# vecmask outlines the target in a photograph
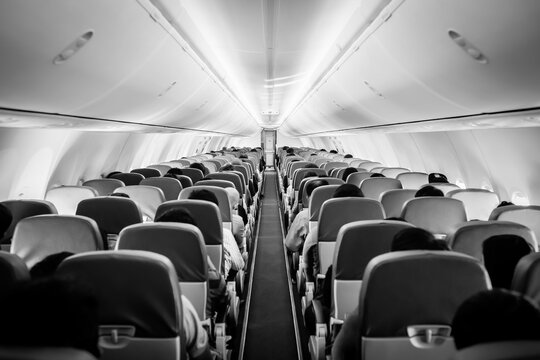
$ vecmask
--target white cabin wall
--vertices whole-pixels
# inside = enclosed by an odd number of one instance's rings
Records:
[[[499,194],[501,200],[508,200],[522,204],[540,204],[540,159],[537,155],[540,151],[540,127],[529,128],[493,129],[486,129],[459,131],[404,133],[371,133],[352,135],[344,135],[337,138],[342,145],[345,153],[351,153],[353,156],[380,162],[387,166],[402,166],[416,171],[439,172],[446,174],[451,182],[468,187],[492,189]],[[314,149],[324,147],[328,150],[333,148],[327,144],[337,141],[330,136],[325,138],[306,138]]]

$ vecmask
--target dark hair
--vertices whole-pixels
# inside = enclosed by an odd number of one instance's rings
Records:
[[[497,208],[507,206],[513,205],[515,204],[509,201],[502,201],[497,207]]]
[[[440,173],[430,173],[428,176],[428,183],[448,183],[448,179],[447,178],[444,174]]]
[[[320,151],[323,152],[327,152],[327,150],[323,148],[321,148]]]
[[[3,236],[11,224],[13,219],[12,213],[11,213],[10,209],[3,204],[0,203],[0,238],[3,237]]]
[[[175,168],[171,168],[167,171],[167,175],[183,175],[183,173],[181,169],[177,167],[173,167]]]
[[[439,189],[435,188],[435,187],[430,185],[426,185],[418,190],[415,194],[415,197],[419,197],[434,196],[444,197],[444,193]]]
[[[316,164],[312,163],[309,163],[305,165],[304,168],[319,168]]]
[[[344,158],[352,158],[354,157],[350,154],[346,154],[345,156],[344,154]]]
[[[521,236],[510,234],[492,236],[485,240],[482,245],[483,252],[484,264],[490,276],[493,288],[510,288],[515,268],[517,264],[522,257],[531,253],[532,249],[526,241]]]
[[[184,223],[193,225],[198,226],[192,215],[187,209],[181,208],[172,208],[167,210],[161,214],[153,222],[173,222]]]
[[[336,188],[336,189],[332,197],[332,198],[349,197],[363,197],[363,194],[359,187],[353,184],[343,184]]]
[[[285,150],[289,149],[289,146],[283,146],[282,149]]]
[[[69,252],[60,252],[48,256],[39,262],[34,265],[30,270],[30,274],[33,279],[39,278],[43,278],[48,277],[53,275],[60,264],[64,260],[75,253]]]
[[[384,219],[386,220],[399,221],[403,222],[407,222],[404,218],[400,217],[388,217]]]
[[[330,153],[333,154],[337,154],[338,153],[337,150],[330,150]]]
[[[322,180],[316,179],[318,180],[313,180],[307,183],[305,187],[307,196],[310,197],[313,192],[316,188],[321,186],[328,185],[328,181],[324,180]]]
[[[189,168],[196,169],[200,169],[204,176],[205,176],[209,174],[209,171],[202,163],[196,162],[189,165]]]
[[[452,329],[455,345],[458,350],[479,344],[495,342],[521,340],[540,340],[540,311],[528,298],[518,293],[502,289],[495,289],[479,292],[463,302],[456,312],[452,322]]]
[[[407,228],[400,231],[394,236],[391,247],[391,251],[421,250],[449,250],[449,248],[445,241],[436,240],[433,234],[425,229],[412,227],[411,228]]]
[[[195,190],[189,195],[189,199],[202,200],[208,201],[213,203],[219,206],[219,204],[217,196],[212,192],[206,189],[203,189],[199,190]]]
[[[90,291],[73,281],[51,277],[43,279],[34,280],[18,284],[0,299],[0,308],[9,310],[2,313],[2,326],[0,326],[0,346],[33,347],[71,347],[87,351],[97,357],[101,356],[98,347],[98,304],[96,299]]]
[[[113,197],[130,198],[130,196],[128,194],[119,192],[114,192],[107,195]]]
[[[342,180],[346,181],[348,176],[353,173],[359,172],[358,171],[356,168],[352,167],[347,167],[343,172],[342,176]]]
[[[292,148],[287,148],[286,151],[288,154],[293,154],[294,153],[294,149]]]
[[[374,173],[370,175],[370,178],[384,178],[387,176],[385,176],[381,173]]]

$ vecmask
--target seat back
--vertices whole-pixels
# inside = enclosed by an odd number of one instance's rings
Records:
[[[195,191],[204,189],[209,191],[215,194],[218,200],[219,205],[218,205],[221,215],[221,219],[225,226],[231,229],[232,215],[229,199],[226,192],[224,188],[213,186],[200,185],[202,186],[196,186],[182,190],[179,197],[180,200],[185,199],[189,199],[190,195]]]
[[[437,235],[446,236],[458,225],[466,221],[466,214],[463,204],[460,200],[443,197],[422,197],[409,200],[404,204],[401,216],[406,221],[414,225],[425,229]]]
[[[155,164],[147,166],[147,168],[156,169],[160,172],[161,176],[167,173],[172,167],[172,165],[164,164]]]
[[[193,184],[194,184],[198,181],[203,179],[204,175],[202,171],[198,169],[190,168],[183,168],[182,171],[183,175],[187,176],[191,179]]]
[[[71,277],[85,284],[94,293],[100,305],[98,316],[99,326],[99,345],[103,352],[101,359],[142,359],[165,360],[185,358],[185,346],[182,325],[182,307],[181,294],[175,269],[170,260],[162,255],[144,251],[127,250],[103,251],[76,255],[63,261],[56,272],[61,276]]]
[[[134,173],[130,172],[132,173],[120,173],[111,175],[109,178],[121,180],[125,185],[126,186],[137,185],[146,177],[139,173]]]
[[[8,289],[17,282],[29,280],[30,276],[29,269],[21,258],[17,255],[2,251],[0,251],[0,295],[3,295],[7,289]]]
[[[332,169],[339,168],[343,168],[348,166],[349,165],[345,162],[339,161],[331,161],[324,164],[323,169],[327,171],[328,174]]]
[[[370,178],[373,173],[373,172],[364,171],[360,171],[358,172],[352,173],[347,177],[346,182],[346,183],[355,185],[359,187],[363,180]]]
[[[508,234],[521,236],[536,252],[538,248],[536,235],[527,227],[517,223],[506,221],[477,221],[464,223],[459,225],[449,234],[448,239],[449,244],[454,251],[466,254],[476,258],[482,261],[483,257],[482,245],[485,240],[492,236]]]
[[[380,255],[370,261],[365,270],[359,300],[360,317],[362,321],[360,330],[362,351],[365,359],[397,358],[404,359],[449,359],[455,350],[449,327],[457,309],[466,299],[480,291],[490,289],[489,276],[478,260],[458,253],[440,251],[436,252],[424,251],[404,251]],[[407,336],[414,333],[418,336]],[[423,326],[431,330],[426,331]]]
[[[190,224],[176,223],[144,223],[130,226],[122,230],[118,239],[117,249],[151,251],[166,256],[172,263],[176,271],[182,292],[194,306],[201,320],[206,319],[206,313],[208,278],[208,271],[207,256],[202,234],[196,226]]]
[[[358,167],[360,167],[370,171],[375,168],[380,167],[382,167],[382,164],[378,162],[369,161],[365,161],[360,163],[359,163]]]
[[[206,246],[206,250],[213,264],[223,272],[224,267],[223,256],[223,228],[219,208],[214,204],[210,202],[202,200],[193,200],[186,199],[182,200],[168,201],[159,206],[155,216],[158,218],[165,212],[171,209],[178,208],[187,209],[192,216],[201,232]]]
[[[424,184],[428,183],[428,174],[423,172],[405,172],[397,175],[396,178],[401,182],[403,189],[414,189],[418,190]]]
[[[80,202],[76,212],[77,215],[85,216],[92,219],[97,223],[102,235],[111,234],[119,234],[122,229],[132,224],[142,223],[143,219],[142,213],[136,203],[131,199],[119,197],[96,197],[98,198],[87,199]]]
[[[540,341],[524,340],[522,341],[502,341],[498,342],[482,343],[459,350],[455,356],[455,360],[525,360],[540,359]]]
[[[488,190],[482,189],[474,189],[458,189],[449,191],[446,195],[448,197],[460,200],[463,202],[466,212],[468,220],[488,220],[491,213],[497,206],[499,203],[499,198],[497,194]]]
[[[314,189],[309,200],[309,218],[310,222],[317,222],[319,218],[319,211],[322,205],[326,200],[330,199],[335,191],[340,185],[324,185]],[[305,193],[305,187],[304,190]]]
[[[25,218],[38,215],[57,214],[57,211],[55,207],[51,202],[43,200],[31,200],[22,199],[18,200],[8,200],[0,202],[10,210],[12,217],[11,223],[0,242],[2,243],[11,241],[15,227],[20,220]]]
[[[511,205],[494,209],[489,218],[491,220],[496,220],[511,221],[522,224],[530,228],[534,232],[537,239],[540,237],[540,206],[536,205],[523,206],[519,205]]]
[[[369,178],[362,181],[360,185],[360,189],[366,198],[373,199],[378,201],[382,193],[388,190],[399,189],[403,188],[400,181],[392,178],[386,178],[379,177],[375,178]]]
[[[78,203],[82,200],[98,196],[97,191],[92,188],[84,186],[62,186],[48,190],[45,196],[45,200],[51,202],[55,207],[59,215],[60,214],[64,214],[71,215],[75,214]]]
[[[338,186],[344,184],[343,180],[335,178],[327,177],[323,178],[307,178],[305,182],[303,187],[299,188],[299,194],[302,194],[302,199],[301,203],[305,206],[309,206],[308,196],[306,191],[306,187],[305,187],[310,181],[318,179],[327,181],[329,185],[336,185]]]
[[[317,235],[320,270],[322,274],[326,273],[327,269],[332,263],[335,244],[339,230],[344,225],[355,221],[364,220],[376,220],[384,218],[384,211],[381,205],[378,201],[370,199],[354,197],[342,198],[329,199],[322,204],[319,214]]]
[[[214,179],[209,179],[211,180],[201,180],[197,182],[197,186],[213,186],[222,188],[226,188],[230,187],[235,188],[235,186],[231,181]]]
[[[239,192],[242,197],[243,193],[241,192],[243,188],[242,184],[242,180],[238,175],[238,174],[230,172],[226,171],[228,172],[221,172],[209,174],[207,177],[208,179],[223,180],[232,182],[237,191]]]
[[[11,253],[18,255],[26,264],[30,268],[38,262],[50,255],[65,251],[75,253],[99,250],[103,249],[103,242],[97,225],[95,221],[87,217],[72,215],[40,215],[22,219],[15,228],[11,250]]]
[[[530,297],[530,298],[534,300],[537,305],[540,304],[540,253],[532,253],[520,259],[515,269],[512,281],[511,289],[519,292]]]
[[[407,172],[410,172],[410,170],[406,168],[400,167],[387,167],[381,171],[381,174],[388,178],[396,178],[399,174]]]
[[[33,347],[0,347],[0,360],[95,360],[97,359],[86,351],[72,348]]]
[[[154,219],[156,211],[159,205],[165,201],[165,197],[163,192],[160,188],[152,186],[142,185],[132,185],[130,186],[120,187],[115,190],[115,193],[123,193],[128,195],[140,208],[144,216],[145,216],[152,220]]]
[[[384,220],[366,220],[352,222],[342,226],[338,233],[333,258],[332,313],[335,318],[343,320],[356,308],[365,269],[370,260],[377,256],[391,251],[391,245],[395,234],[402,230],[413,226],[405,222]]]
[[[248,186],[248,182],[251,177],[249,176],[247,168],[245,165],[233,165],[233,169],[241,174],[242,174],[244,185]]]
[[[113,193],[116,188],[121,187],[126,185],[123,182],[117,179],[105,178],[101,179],[94,179],[83,182],[82,186],[90,187],[97,191],[98,196],[105,196]]]
[[[428,183],[430,184],[425,184],[421,187],[426,186],[432,186],[442,191],[445,196],[451,191],[458,190],[462,189],[461,188],[455,184],[447,183]]]
[[[403,206],[407,201],[414,198],[417,190],[413,189],[391,189],[393,190],[388,190],[382,193],[380,197],[380,201],[385,211],[386,217],[400,217],[402,212]]]
[[[140,183],[140,185],[151,186],[156,187],[162,190],[164,197],[165,201],[178,199],[179,193],[183,188],[180,181],[177,179],[169,177],[153,177],[144,179]]]
[[[154,177],[159,177],[162,175],[160,171],[158,169],[150,168],[138,168],[130,171],[132,173],[140,174],[141,175],[145,178]]]
[[[314,164],[308,161],[297,161],[299,162],[295,162],[291,163],[289,168],[288,169],[287,175],[291,181],[296,170],[304,168],[305,166],[309,164]]]
[[[182,186],[183,189],[189,187],[193,186],[193,182],[192,182],[191,178],[185,175],[176,175],[176,177],[180,182]]]
[[[181,164],[182,164],[183,167],[187,167],[193,162],[195,161],[192,161],[186,158],[181,158],[183,159],[178,159],[173,161]]]
[[[307,173],[313,172],[317,174],[317,176],[322,175],[326,175],[326,171],[322,169],[318,168],[299,168],[301,169],[297,169],[293,175],[293,180],[292,184],[294,190],[299,190],[301,182],[305,177]]]

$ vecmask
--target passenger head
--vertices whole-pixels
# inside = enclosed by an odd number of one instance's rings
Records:
[[[440,173],[430,173],[428,176],[428,183],[448,183],[448,179],[447,178],[444,174]]]
[[[239,193],[235,188],[231,187],[228,187],[224,189],[226,190],[230,205],[232,210],[234,210],[238,209],[238,206],[240,201],[240,197]]]
[[[289,154],[294,154],[294,149],[292,148],[287,148],[286,152]]]
[[[332,198],[349,197],[363,197],[363,193],[362,192],[356,185],[350,184],[341,184],[335,191],[332,197]]]
[[[345,156],[344,154],[344,158],[352,158],[354,157],[350,154],[346,154]]]
[[[413,228],[407,228],[400,231],[394,236],[391,247],[391,251],[421,250],[435,250],[433,251],[449,250],[449,248],[445,241],[440,240],[436,240],[433,234],[425,229],[411,227]]]
[[[337,150],[330,150],[330,153],[333,154],[337,154],[338,153]]]
[[[526,241],[521,236],[509,234],[493,236],[485,240],[482,245],[484,264],[490,276],[493,288],[503,288],[510,289],[511,284],[515,268],[521,258],[531,253],[532,249]]]
[[[197,169],[201,170],[201,171],[203,174],[205,176],[209,174],[209,171],[202,163],[196,162],[189,165],[189,168]]]
[[[378,177],[382,178],[386,177],[383,174],[379,173],[374,173],[370,175],[370,178],[378,178]]]
[[[517,293],[502,289],[496,289],[477,293],[468,299],[458,308],[452,322],[452,329],[455,345],[458,350],[482,343],[523,340],[540,340],[540,310],[526,297]]]
[[[348,176],[353,173],[358,172],[358,170],[356,168],[352,167],[347,167],[343,172],[342,176],[342,180],[345,181],[346,181]]]
[[[313,180],[307,183],[305,187],[306,189],[306,193],[308,197],[308,199],[316,188],[321,186],[328,185],[328,181],[321,179],[322,180],[316,179],[318,180]]]
[[[219,171],[223,172],[224,171],[233,171],[234,169],[233,165],[231,164],[227,164],[223,166],[222,166]]]
[[[72,252],[60,252],[48,256],[39,262],[34,265],[30,270],[30,274],[32,279],[43,278],[53,276],[56,270],[62,261],[68,257],[74,255]]]
[[[13,347],[70,347],[86,351],[97,357],[101,356],[98,346],[98,330],[99,326],[97,301],[90,291],[75,282],[52,277],[45,279],[34,280],[18,284],[0,298],[0,308],[8,310],[3,313],[0,329],[0,346]]]
[[[161,214],[153,222],[173,222],[189,224],[197,226],[196,222],[193,217],[191,213],[187,209],[181,208],[172,208],[167,210]]]
[[[502,201],[497,207],[497,208],[507,206],[513,205],[515,204],[509,201]]]
[[[3,237],[3,236],[11,224],[13,219],[12,213],[11,212],[9,208],[2,204],[0,204],[0,238]]]
[[[128,194],[119,192],[115,192],[108,194],[108,196],[113,197],[130,198],[130,196]]]
[[[214,193],[210,191],[205,189],[200,189],[202,190],[196,190],[192,192],[189,196],[189,199],[202,200],[211,202],[215,204],[219,207],[219,203],[217,197]]]
[[[421,188],[415,193],[415,197],[420,197],[435,196],[444,197],[444,193],[439,189],[435,188],[435,187],[430,185],[426,185]]]
[[[309,163],[305,165],[304,168],[319,168],[316,164],[312,163]]]
[[[171,168],[167,171],[167,175],[183,175],[183,173],[181,169],[177,167],[173,167],[175,168]]]

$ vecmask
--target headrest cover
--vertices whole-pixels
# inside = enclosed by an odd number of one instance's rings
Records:
[[[118,234],[124,228],[130,225],[142,222],[142,214],[136,203],[132,199],[117,197],[96,197],[98,198],[87,199],[80,202],[77,208],[76,214],[88,217],[95,220],[101,230],[106,234]]]
[[[368,178],[363,180],[360,185],[360,188],[366,198],[370,198],[375,200],[379,200],[381,194],[385,191],[395,189],[402,189],[401,181],[391,178],[386,178],[378,177],[376,178]]]
[[[118,249],[125,249],[149,251],[161,254],[169,258],[174,266],[179,280],[185,282],[205,282],[208,278],[207,257],[202,235],[199,229],[195,226],[190,224],[174,223],[147,223],[129,226],[120,233],[117,245]]]
[[[444,197],[422,197],[412,199],[406,202],[403,208],[402,217],[408,222],[417,226],[438,234],[448,234],[459,224],[467,220],[465,210],[462,202],[458,200]]]
[[[318,242],[336,241],[338,232],[343,225],[354,221],[384,219],[384,212],[380,203],[376,200],[354,197],[350,198],[333,198],[328,200],[323,203],[319,213],[318,238]]]
[[[309,200],[309,207],[310,221],[318,221],[319,217],[319,210],[322,205],[326,200],[330,199],[335,191],[340,185],[325,185],[315,188]]]
[[[421,172],[405,172],[407,173],[402,173],[396,176],[396,179],[400,180],[404,189],[419,189],[423,185],[428,183],[428,174]]]
[[[337,237],[333,263],[334,278],[338,280],[362,280],[365,268],[371,259],[379,255],[390,252],[393,239],[397,233],[406,228],[413,227],[411,224],[399,221],[383,220],[368,220],[366,221],[355,221],[342,226]]]
[[[69,215],[42,215],[22,219],[16,227],[14,234],[11,252],[17,255],[26,263],[29,268],[49,255],[65,251],[75,253],[99,250],[103,249],[103,243],[96,222],[89,218],[81,216]]]
[[[387,190],[381,194],[380,201],[385,211],[386,217],[400,217],[402,210],[404,204],[409,200],[414,198],[417,190],[413,189],[394,189],[392,190]]]
[[[188,210],[191,214],[203,236],[204,242],[207,245],[221,245],[223,241],[223,230],[219,208],[213,203],[203,200],[196,200],[184,199],[182,200],[168,201],[160,205],[156,213],[156,218],[158,218],[165,212],[171,209],[178,208],[182,208]]]
[[[153,177],[151,178],[147,178],[142,180],[140,185],[150,186],[159,188],[163,191],[164,197],[166,201],[170,200],[174,200],[178,199],[179,193],[183,188],[180,181],[178,179],[169,177]]]
[[[114,174],[110,176],[110,178],[117,179],[121,181],[125,184],[125,186],[135,185],[139,185],[139,184],[145,177],[142,175],[138,173],[117,173],[119,174]]]
[[[123,182],[117,179],[107,178],[102,179],[94,179],[86,181],[81,185],[85,186],[90,187],[97,191],[99,196],[105,196],[111,193],[117,188],[125,185]]]
[[[224,222],[231,222],[232,217],[231,208],[229,203],[229,199],[226,191],[222,188],[213,186],[208,186],[203,185],[199,186],[195,186],[188,188],[182,190],[179,197],[180,200],[188,199],[194,191],[205,189],[215,194],[218,200],[219,208],[221,216],[221,220]]]
[[[386,337],[407,336],[407,325],[430,324],[450,325],[456,310],[464,300],[476,293],[491,288],[488,275],[478,260],[464,255],[451,252],[404,251],[380,255],[370,261],[365,271],[359,300],[362,322],[361,335],[368,337]]]
[[[90,287],[97,299],[100,306],[99,325],[122,325],[135,327],[135,336],[139,338],[173,338],[179,336],[182,324],[180,291],[175,270],[169,259],[162,255],[144,251],[126,250],[117,251],[102,251],[72,256],[61,263],[57,271],[58,275],[72,277]]]
[[[165,201],[165,198],[162,190],[158,188],[153,186],[139,185],[132,185],[115,189],[115,193],[124,193],[128,195],[132,200],[136,202],[141,209],[142,213],[152,219],[154,219],[156,210],[159,205]]]

